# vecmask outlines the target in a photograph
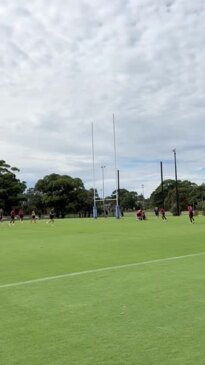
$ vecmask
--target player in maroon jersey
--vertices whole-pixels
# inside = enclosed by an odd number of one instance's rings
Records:
[[[195,223],[195,221],[193,215],[194,215],[193,208],[190,204],[188,207],[188,209],[187,207],[189,217],[190,223]]]
[[[165,210],[162,206],[162,208],[160,208],[160,213],[162,220],[167,220],[167,218],[165,214]]]

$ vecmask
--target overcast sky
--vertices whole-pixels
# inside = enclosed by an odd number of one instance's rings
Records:
[[[21,169],[19,178],[26,181],[28,186],[32,187],[38,179],[53,172],[82,178],[86,188],[92,187],[92,160],[91,121],[94,124],[95,169],[97,190],[102,193],[102,165],[106,167],[104,173],[106,195],[115,189],[113,130],[112,114],[115,113],[117,167],[120,171],[120,187],[141,193],[143,184],[146,198],[160,184],[160,160],[164,163],[164,178],[174,178],[174,158],[172,150],[176,147],[177,155],[178,178],[190,180],[199,184],[204,183],[205,176],[205,0],[199,0],[11,0],[0,0],[0,158]]]

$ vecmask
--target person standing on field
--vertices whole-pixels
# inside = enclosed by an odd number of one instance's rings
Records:
[[[165,214],[165,209],[163,207],[160,209],[160,213],[162,220],[167,220],[167,218]]]
[[[15,209],[12,209],[10,213],[10,224],[14,224],[15,222],[15,218],[16,214]]]
[[[48,223],[54,223],[54,218],[55,214],[54,213],[54,209],[51,209],[51,210],[49,214],[49,219]]]
[[[34,209],[31,214],[31,223],[36,223],[36,214]]]
[[[155,206],[154,211],[156,218],[159,218],[159,209],[160,208],[156,207]]]
[[[194,225],[195,221],[193,215],[194,215],[193,208],[190,204],[187,209],[188,209],[188,212],[190,223],[193,223]]]

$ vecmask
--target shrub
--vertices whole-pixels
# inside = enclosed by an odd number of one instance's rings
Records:
[[[197,210],[202,212],[200,213],[203,215],[205,215],[205,202],[201,202],[203,201],[199,202],[198,203],[196,207]]]

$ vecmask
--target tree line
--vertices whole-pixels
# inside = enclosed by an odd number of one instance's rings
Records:
[[[88,217],[92,215],[94,190],[92,188],[87,190],[80,178],[73,178],[70,176],[53,173],[38,180],[33,188],[27,188],[25,181],[20,181],[15,174],[20,171],[17,167],[12,167],[3,160],[0,160],[0,208],[8,215],[12,207],[18,209],[22,207],[26,213],[30,214],[31,210],[36,210],[39,214],[43,214],[47,213],[49,209],[54,208],[57,217],[64,217],[69,214],[74,214],[83,217]],[[163,188],[163,194],[161,184],[154,190],[149,198],[145,199],[143,195],[136,192],[123,189],[119,189],[119,200],[122,211],[134,210],[140,208],[152,209],[155,207],[161,207],[164,205],[165,209],[171,211],[174,215],[176,211],[176,192],[174,180],[169,179],[164,181]],[[198,185],[186,180],[182,181],[178,179],[179,202],[181,211],[187,209],[187,205],[192,204],[196,209],[205,210],[205,184]],[[115,203],[114,199],[116,195],[116,190],[109,196],[105,197],[105,202],[98,203],[98,213],[103,214],[106,206],[106,211],[113,212]],[[97,190],[95,194],[98,199],[99,197]]]
[[[194,183],[187,180],[177,180],[178,187],[179,207],[180,212],[187,210],[187,205],[192,205],[195,210],[205,211],[205,184],[198,185]],[[163,182],[163,190],[161,184],[153,191],[149,199],[149,207],[159,206],[163,206],[164,204],[165,209],[171,211],[175,216],[177,213],[177,207],[176,184],[175,180],[168,179]]]

